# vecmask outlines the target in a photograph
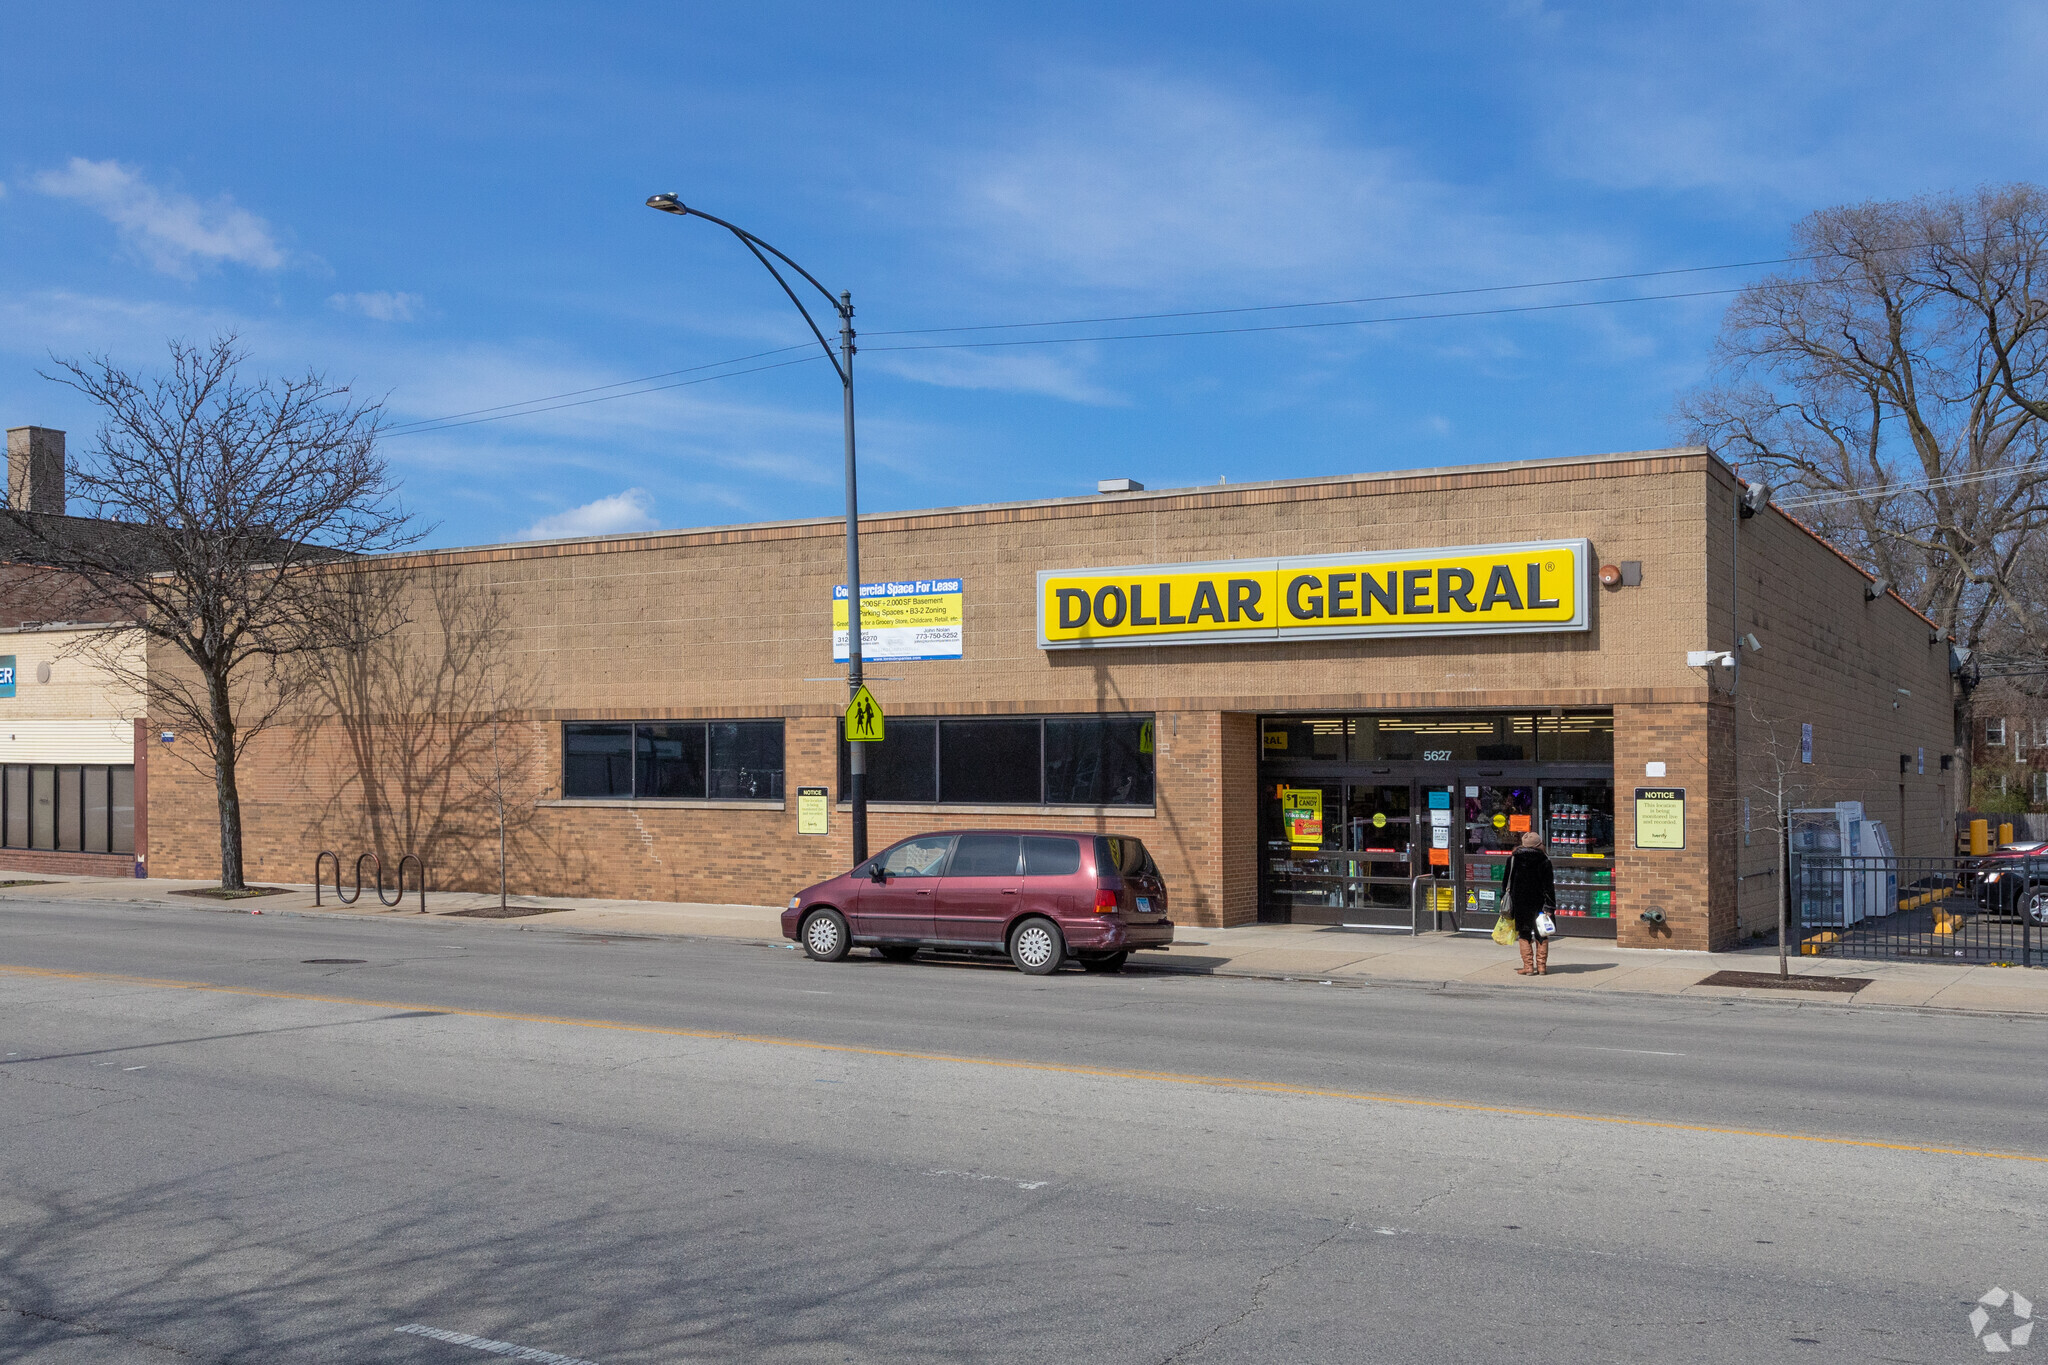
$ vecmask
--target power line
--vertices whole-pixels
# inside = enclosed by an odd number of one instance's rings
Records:
[[[1043,321],[879,330],[865,335],[886,337],[1109,324],[1349,306],[1617,282],[1844,258],[1843,252],[1824,253],[1599,276],[1344,299]],[[1739,287],[1544,304],[1298,323],[970,342],[941,342],[863,348],[875,353],[946,349],[976,349],[1087,342],[1181,338],[1494,316],[1718,296],[1742,292]],[[670,390],[804,362],[796,361],[727,372],[674,384],[652,384],[657,380],[729,366],[808,347],[804,343],[628,380],[393,425],[384,436],[409,436]],[[1934,243],[1914,243],[1869,250],[1883,252],[1917,249]]]
[[[1933,491],[1937,489],[1961,487],[1981,482],[2013,477],[2031,473],[2038,475],[2048,473],[2048,466],[2022,465],[2007,469],[1990,470],[1896,483],[1877,488],[1858,490],[1837,490],[1774,501],[1774,505],[1787,510],[1865,500],[1874,500],[1908,493]]]

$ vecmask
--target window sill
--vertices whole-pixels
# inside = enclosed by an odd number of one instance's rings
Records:
[[[660,799],[571,798],[538,801],[533,804],[540,808],[706,809],[742,809],[782,811],[786,809],[786,801],[781,799]]]
[[[910,803],[868,801],[867,808],[871,813],[929,813],[938,815],[1041,816],[1156,818],[1156,805],[1070,805]],[[850,810],[850,802],[842,800],[836,804],[840,811]]]

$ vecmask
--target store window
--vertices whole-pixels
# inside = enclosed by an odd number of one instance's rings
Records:
[[[1154,801],[1155,757],[1153,717],[1120,715],[977,718],[889,718],[883,743],[865,745],[866,795],[876,802],[1017,805],[1150,806]],[[840,742],[839,798],[846,799],[850,788],[850,745]]]
[[[699,800],[778,800],[784,797],[784,726],[781,720],[752,721],[596,723],[576,722],[563,724],[563,794],[566,799]]]
[[[0,769],[0,847],[95,853],[133,854],[134,850],[134,769],[132,765],[6,765]]]
[[[1612,712],[1562,712],[1537,714],[1442,713],[1308,717],[1265,717],[1261,723],[1261,755],[1268,761],[1323,760],[1441,762],[1613,762],[1614,729]]]

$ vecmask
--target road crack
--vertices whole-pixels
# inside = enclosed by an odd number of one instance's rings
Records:
[[[1246,1307],[1234,1317],[1217,1324],[1193,1339],[1175,1348],[1161,1360],[1160,1365],[1172,1365],[1203,1349],[1208,1343],[1222,1333],[1245,1322],[1263,1307],[1264,1295],[1276,1279],[1297,1267],[1346,1233],[1356,1229],[1357,1225],[1354,1220],[1304,1249],[1292,1258],[1274,1267],[1261,1276],[1254,1286]]]

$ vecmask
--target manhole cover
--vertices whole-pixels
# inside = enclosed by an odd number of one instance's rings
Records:
[[[358,959],[323,958],[302,960],[302,965],[363,965],[366,960]]]
[[[1723,970],[1701,980],[1700,985],[1749,988],[1780,989],[1815,992],[1856,993],[1871,983],[1870,978],[1811,975],[1791,975],[1783,977],[1770,973]]]

